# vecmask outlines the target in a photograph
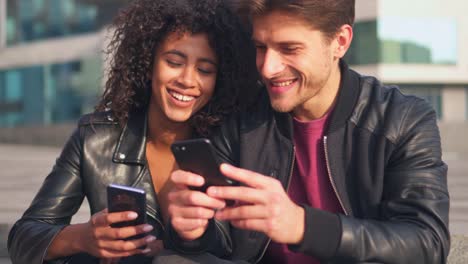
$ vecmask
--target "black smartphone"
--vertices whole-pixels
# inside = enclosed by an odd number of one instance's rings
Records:
[[[203,138],[198,138],[196,139],[184,140],[175,142],[171,145],[171,149],[178,165],[180,169],[192,172],[202,176],[205,178],[205,185],[198,189],[204,192],[210,186],[230,186],[238,184],[220,173],[219,168],[220,163],[218,161],[213,147],[209,139]]]
[[[135,212],[139,215],[135,220],[122,222],[111,224],[111,227],[122,227],[138,225],[146,223],[146,194],[144,190],[137,188],[122,185],[114,184],[109,184],[107,187],[107,192],[108,212],[114,212],[131,211]],[[137,237],[133,237],[130,239],[134,239]]]

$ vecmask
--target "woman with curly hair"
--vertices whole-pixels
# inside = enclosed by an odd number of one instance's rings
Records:
[[[246,106],[245,101],[255,89],[256,78],[254,49],[236,16],[225,5],[222,0],[136,0],[118,15],[112,26],[114,33],[108,49],[110,67],[105,90],[95,112],[82,117],[78,125],[32,203],[10,232],[8,242],[9,252],[13,263],[123,263],[150,263],[152,258],[163,248],[162,239],[164,235],[167,212],[167,191],[173,187],[167,177],[178,167],[170,150],[171,143],[178,140],[209,135],[213,128],[220,124],[225,116]],[[146,190],[147,208],[147,224],[111,229],[110,224],[134,220],[138,216],[134,213],[108,213],[106,206],[106,185],[113,183],[140,188]],[[88,200],[92,216],[87,223],[70,224],[70,220],[79,208],[84,198]],[[142,238],[126,240],[134,235],[143,235]]]

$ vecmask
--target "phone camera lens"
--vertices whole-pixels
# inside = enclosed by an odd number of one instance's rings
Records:
[[[185,151],[186,148],[184,146],[180,148],[182,149],[180,150]]]

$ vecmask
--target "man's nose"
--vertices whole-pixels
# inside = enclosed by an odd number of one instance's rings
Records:
[[[264,53],[259,55],[260,57],[259,65],[259,71],[263,77],[268,78],[270,78],[274,76],[283,71],[285,67],[281,56],[279,53],[271,49],[267,49]]]

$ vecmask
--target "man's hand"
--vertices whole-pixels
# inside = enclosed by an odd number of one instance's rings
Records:
[[[237,200],[238,206],[230,207],[225,208],[216,212],[215,219],[230,221],[233,226],[240,228],[263,232],[274,241],[280,243],[297,244],[302,241],[304,233],[304,209],[291,201],[281,184],[278,180],[250,171],[242,169],[226,164],[221,164],[221,171],[224,175],[232,179],[242,183],[246,186],[227,187],[213,186],[208,188],[207,194],[212,197],[225,200],[226,199]]]
[[[174,229],[182,239],[189,240],[193,240],[201,237],[207,228],[209,219],[213,218],[216,210],[226,207],[224,200],[211,197],[204,193],[199,191],[189,189],[189,186],[198,187],[203,186],[204,182],[204,178],[199,175],[180,170],[172,172],[170,179],[174,184],[172,189],[168,193],[168,199],[169,203],[168,208],[171,223]]]

